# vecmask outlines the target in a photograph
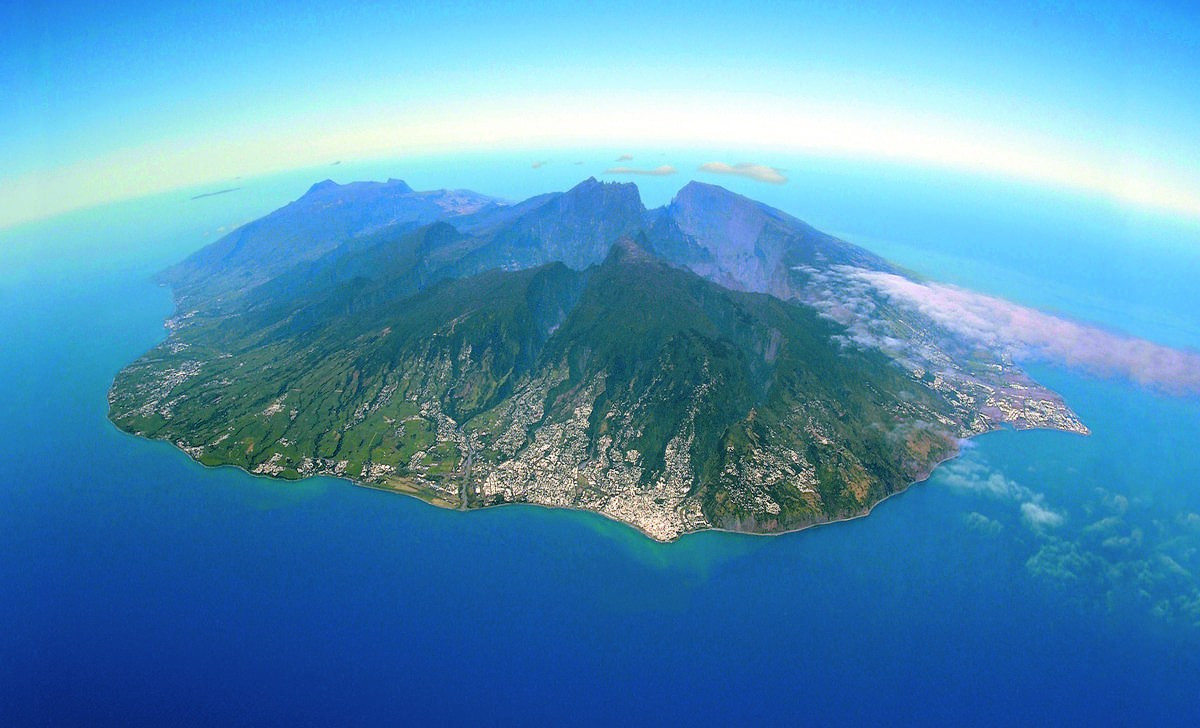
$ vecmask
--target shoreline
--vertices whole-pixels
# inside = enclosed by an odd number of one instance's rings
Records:
[[[242,466],[231,463],[208,465],[200,461],[174,442],[165,438],[147,437],[124,430],[105,412],[105,419],[110,425],[123,434],[143,440],[165,442],[186,455],[193,462],[205,468],[231,467],[251,476],[278,482],[298,482],[315,477],[326,477],[346,482],[355,487],[411,497],[438,508],[466,513],[510,506],[522,505],[552,510],[576,511],[593,514],[631,529],[653,543],[668,545],[677,542],[690,535],[711,532],[760,537],[773,537],[802,532],[816,527],[852,521],[867,517],[882,503],[906,492],[912,487],[928,481],[939,466],[960,456],[962,452],[962,444],[980,436],[1004,429],[1017,431],[1044,430],[1072,433],[1087,437],[1091,431],[1084,424],[1084,432],[1045,426],[1033,426],[1021,427],[1009,422],[997,422],[987,430],[958,439],[953,453],[931,464],[923,476],[906,484],[869,505],[860,513],[842,517],[816,521],[790,529],[775,531],[747,531],[713,526],[693,531],[682,532],[670,540],[661,540],[636,525],[611,516],[601,511],[582,507],[551,505],[532,502],[506,502],[477,507],[466,507],[462,504],[455,505],[436,497],[426,497],[417,489],[409,490],[362,482],[346,476],[319,474],[290,479],[262,473],[254,473]],[[116,383],[116,379],[122,369],[115,372],[106,391],[106,404]],[[172,289],[172,297],[176,315],[178,311],[178,302]],[[170,331],[164,341],[172,336]]]
[[[359,481],[349,476],[320,473],[293,478],[284,478],[266,473],[255,473],[240,465],[229,463],[205,464],[180,445],[164,437],[148,437],[130,432],[120,427],[111,417],[111,397],[122,368],[115,373],[109,383],[105,398],[110,407],[104,418],[117,430],[140,439],[164,441],[187,455],[189,459],[207,468],[232,467],[252,476],[265,478],[275,481],[298,482],[317,476],[322,476],[348,482],[352,486],[413,497],[435,507],[466,512],[496,508],[508,505],[526,505],[544,508],[592,513],[632,529],[652,542],[664,544],[675,543],[690,535],[710,531],[751,536],[779,536],[803,531],[819,526],[851,521],[867,517],[882,503],[907,491],[912,487],[928,481],[939,466],[962,455],[963,444],[979,436],[1002,429],[1029,430],[1043,429],[1071,432],[1085,436],[1090,435],[1090,429],[1068,408],[1082,428],[1082,431],[1042,425],[1023,426],[1010,422],[993,422],[987,430],[954,439],[953,451],[947,456],[930,463],[919,477],[900,486],[853,514],[816,520],[782,530],[752,531],[711,525],[701,529],[680,532],[666,541],[649,533],[637,525],[592,508],[564,505],[554,505],[532,502],[508,502],[472,507],[468,507],[460,491],[460,503],[455,504],[435,495],[428,495],[418,488],[406,488]],[[166,324],[180,312],[180,300],[172,285],[173,314],[162,325],[169,330],[163,341],[169,340],[176,334]],[[230,188],[200,195],[204,197],[236,191],[241,188]],[[470,472],[470,456],[467,461],[467,478]]]
[[[549,505],[532,502],[508,502],[469,508],[464,508],[446,501],[436,502],[437,498],[425,498],[418,489],[411,491],[358,481],[348,477],[328,474],[316,474],[293,479],[252,472],[240,465],[229,463],[210,465],[201,462],[177,444],[165,438],[147,437],[124,430],[106,414],[105,418],[109,425],[122,434],[143,441],[165,443],[186,456],[193,463],[205,469],[232,468],[252,477],[276,483],[296,483],[316,477],[326,477],[359,488],[413,498],[441,510],[468,513],[502,508],[508,506],[522,506],[592,514],[612,523],[619,524],[634,531],[651,542],[665,546],[679,542],[686,537],[709,532],[752,537],[775,537],[802,532],[813,528],[858,520],[870,516],[879,505],[906,492],[914,486],[928,482],[938,467],[962,455],[961,444],[977,437],[1006,429],[1018,430],[1014,427],[998,426],[984,432],[959,439],[954,453],[933,463],[923,477],[912,481],[874,502],[861,513],[843,517],[817,521],[793,528],[777,531],[746,531],[713,526],[697,530],[684,532],[669,540],[660,540],[636,525],[613,517],[601,511],[581,507]],[[1036,427],[1023,429],[1019,431],[1038,430],[1072,432],[1056,428]]]

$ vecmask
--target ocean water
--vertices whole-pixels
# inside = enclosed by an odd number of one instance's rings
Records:
[[[326,478],[283,484],[229,469],[205,469],[169,445],[128,437],[107,423],[105,392],[116,371],[162,337],[171,297],[148,277],[236,224],[268,212],[321,178],[404,177],[417,187],[458,186],[518,198],[600,174],[615,152],[548,153],[551,163],[535,171],[525,156],[409,160],[335,167],[243,182],[238,192],[191,201],[197,190],[87,211],[0,234],[0,724],[363,724],[420,720],[446,723],[818,721],[943,724],[1195,724],[1200,702],[1200,404],[1041,363],[1029,367],[1036,378],[1062,393],[1094,434],[1001,431],[977,438],[963,456],[863,519],[770,538],[705,532],[663,546],[596,515],[517,506],[463,514]],[[713,180],[770,202],[928,275],[1178,346],[1200,348],[1199,235],[1194,227],[1043,191],[824,160],[782,161],[793,181],[775,188],[735,178]],[[638,180],[648,204],[664,203],[706,155],[637,153],[686,171],[677,177]]]

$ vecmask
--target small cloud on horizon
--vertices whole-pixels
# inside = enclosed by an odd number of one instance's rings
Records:
[[[699,167],[700,171],[718,174],[740,176],[762,182],[773,184],[785,184],[789,179],[782,174],[783,170],[769,166],[746,162],[739,163],[731,165],[723,162],[708,162]]]
[[[614,161],[620,162],[625,161],[629,161],[633,160],[633,156],[629,154],[622,154]]]
[[[331,166],[337,166],[341,164],[342,163],[341,160],[334,161],[336,162],[331,163]]]
[[[538,169],[547,164],[548,162],[544,160],[534,161],[532,164],[532,169]]]
[[[666,176],[676,174],[678,170],[674,166],[668,165],[663,165],[656,168],[648,169],[642,169],[624,166],[618,167],[613,167],[605,170],[604,174],[609,175],[634,175],[657,176]]]

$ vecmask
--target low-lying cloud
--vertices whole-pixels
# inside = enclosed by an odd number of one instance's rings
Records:
[[[622,154],[614,161],[620,162],[629,161],[633,160],[633,156],[629,154]]]
[[[535,170],[540,168],[547,164],[547,161],[543,160],[538,161],[534,161],[531,166]]]
[[[604,174],[611,175],[633,175],[656,176],[666,176],[676,174],[677,170],[674,166],[668,165],[664,165],[654,168],[637,168],[625,166],[613,167],[605,170]]]
[[[1054,528],[1062,525],[1064,518],[1062,514],[1052,510],[1037,502],[1028,501],[1021,504],[1021,511],[1022,519],[1031,527],[1035,529]]]
[[[1197,546],[1197,531],[1189,525],[1200,520],[1200,515],[1189,513],[1170,519],[1149,500],[1132,503],[1123,496],[1097,488],[1100,499],[1085,504],[1084,512],[1099,519],[1074,532],[1067,528],[1036,530],[1043,543],[1027,560],[1026,567],[1031,575],[1063,589],[1065,595],[1085,605],[1111,609],[1135,605],[1156,617],[1200,629],[1200,550]]]
[[[1003,531],[1003,525],[998,521],[990,518],[978,512],[973,511],[964,515],[963,519],[967,526],[972,529],[981,533],[994,536]]]
[[[955,490],[980,494],[999,499],[1023,500],[1036,498],[1036,494],[998,472],[992,471],[982,463],[969,458],[963,458],[943,466],[938,475],[941,483]]]
[[[1200,394],[1200,353],[1176,349],[1141,339],[1121,335],[1053,316],[997,298],[938,283],[919,283],[894,274],[856,269],[852,275],[867,282],[893,301],[913,307],[946,329],[993,349],[1004,350],[1015,358],[1039,359],[1080,368],[1104,376],[1120,376],[1171,394]]]
[[[1022,522],[1033,531],[1040,533],[1061,526],[1065,520],[1065,516],[1047,504],[1044,495],[1016,482],[999,472],[992,470],[978,458],[967,455],[938,469],[935,481],[959,492],[981,495],[1001,501],[1006,501],[1018,504]],[[967,515],[968,525],[979,530],[995,532],[997,528],[987,523],[987,518],[977,513]]]
[[[787,177],[782,174],[782,170],[773,167],[752,163],[744,162],[731,165],[723,162],[709,162],[699,166],[701,171],[718,174],[732,175],[744,177],[758,181],[774,184],[782,184],[788,181]]]

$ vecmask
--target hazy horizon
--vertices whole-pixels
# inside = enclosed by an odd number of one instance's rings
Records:
[[[8,102],[0,117],[6,132],[0,139],[0,226],[155,192],[333,162],[468,151],[608,149],[675,147],[725,149],[739,157],[714,161],[779,166],[776,156],[796,153],[970,173],[1083,192],[1135,208],[1157,209],[1194,220],[1200,213],[1200,105],[1190,73],[1200,21],[1183,7],[1107,1],[1080,7],[1047,4],[972,6],[929,1],[902,11],[882,4],[854,8],[638,5],[592,10],[567,4],[490,6],[465,3],[451,9],[206,5],[204,11],[130,4],[101,12],[86,5],[8,6],[0,35],[0,85]]]

